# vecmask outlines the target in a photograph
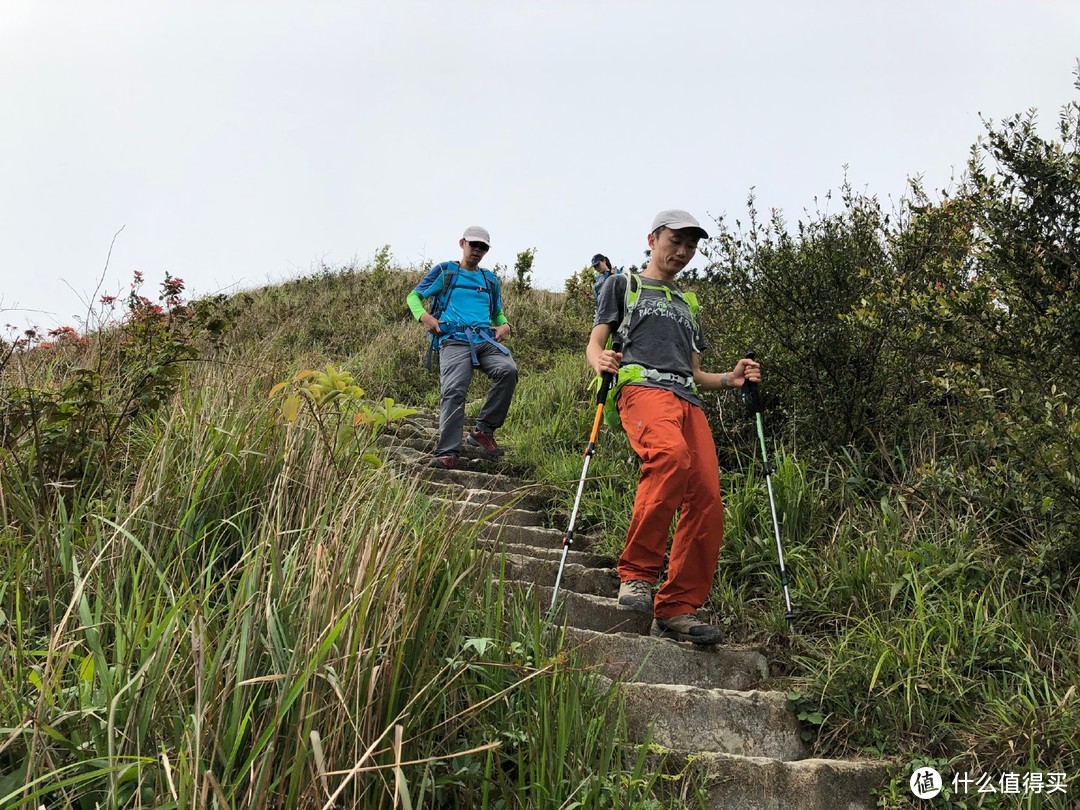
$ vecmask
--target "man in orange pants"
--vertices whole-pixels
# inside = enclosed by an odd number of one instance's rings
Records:
[[[723,537],[723,509],[719,485],[719,467],[713,438],[697,392],[742,386],[746,381],[761,381],[758,363],[742,358],[730,372],[705,373],[698,363],[706,344],[689,302],[673,280],[695,255],[699,239],[708,237],[695,218],[683,210],[665,210],[656,215],[648,239],[651,261],[636,282],[622,275],[602,288],[586,354],[596,374],[617,373],[620,385],[617,402],[619,415],[632,447],[641,460],[641,473],[625,547],[617,565],[620,578],[619,609],[653,613],[652,635],[703,644],[717,644],[723,639],[718,627],[699,621],[697,611],[708,598]],[[666,579],[653,599],[653,586],[661,574],[671,521],[678,511],[679,517],[671,547]],[[608,340],[617,330],[622,351],[606,348]],[[629,319],[624,318],[631,303],[629,284],[638,284]]]

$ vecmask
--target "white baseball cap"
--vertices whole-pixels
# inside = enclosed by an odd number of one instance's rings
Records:
[[[651,231],[655,231],[662,226],[675,230],[691,229],[696,231],[699,238],[707,239],[708,235],[695,218],[685,210],[677,209],[667,209],[658,213],[654,219]]]
[[[471,226],[465,229],[462,238],[467,242],[477,241],[482,242],[490,248],[491,242],[490,233],[485,228],[478,226]]]

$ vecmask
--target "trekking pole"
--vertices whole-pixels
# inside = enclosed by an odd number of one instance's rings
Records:
[[[562,553],[553,592],[549,614],[554,612],[560,585],[569,549],[574,537],[574,528],[591,459],[595,452],[599,430],[602,422],[603,411],[608,393],[615,380],[614,373],[603,373],[596,399],[597,406],[591,431],[584,455],[584,462],[567,530],[562,539]],[[621,349],[621,344],[613,344],[612,349],[617,352]]]
[[[768,459],[764,434],[761,403],[758,394],[758,383],[745,381],[743,388],[751,411],[755,416],[757,432],[766,479],[769,502],[778,556],[780,578],[783,588],[786,607],[786,618],[790,629],[793,628],[794,614],[789,592],[789,577],[785,564],[771,479],[772,467]],[[755,355],[748,353],[746,358],[753,360]]]

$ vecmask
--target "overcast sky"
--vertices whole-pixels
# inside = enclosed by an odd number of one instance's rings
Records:
[[[1049,135],[1061,105],[1075,98],[1074,73],[1080,50],[1080,3],[1075,0],[884,2],[650,2],[590,0],[407,2],[205,2],[58,2],[2,0],[0,21],[0,323],[72,324],[101,279],[112,236],[119,231],[101,290],[116,293],[137,268],[155,285],[166,271],[183,278],[194,295],[254,287],[310,272],[313,266],[369,260],[384,243],[402,263],[423,264],[461,256],[456,241],[470,223],[488,227],[494,244],[485,264],[513,264],[516,252],[535,246],[534,284],[556,290],[598,250],[620,265],[639,262],[652,216],[661,208],[684,207],[701,218],[742,216],[751,186],[762,209],[781,208],[792,221],[844,180],[883,199],[903,194],[908,176],[921,175],[930,189],[941,189],[963,170],[970,146],[982,132],[979,114],[995,120],[1036,106]]]

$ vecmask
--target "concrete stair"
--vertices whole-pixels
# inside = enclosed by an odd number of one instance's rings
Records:
[[[500,540],[490,540],[481,538],[477,541],[480,545],[511,554],[530,556],[536,559],[560,561],[562,552],[560,547],[554,548],[541,548],[533,546],[507,543]],[[611,568],[615,562],[608,557],[590,552],[570,550],[567,555],[567,565],[574,564],[588,567]]]
[[[602,596],[580,593],[560,587],[559,601],[554,619],[571,627],[602,632],[630,632],[642,635],[648,635],[652,617],[637,612],[618,610],[615,596]],[[550,606],[554,588],[530,585],[544,606]]]
[[[563,532],[556,529],[545,528],[541,526],[529,526],[515,525],[498,521],[494,522],[485,522],[479,529],[479,537],[485,539],[498,540],[504,543],[535,547],[540,549],[555,548],[561,550],[562,546]],[[589,544],[576,539],[571,548],[587,548]]]
[[[463,487],[452,482],[427,480],[426,486],[433,496],[441,500],[457,500],[464,505],[491,509],[505,507],[526,510],[535,508],[530,492],[509,490],[503,491],[493,491]],[[411,475],[417,474],[413,470],[405,468],[404,472]]]
[[[596,668],[598,678],[621,691],[629,740],[661,746],[667,753],[654,756],[656,768],[685,775],[703,788],[706,808],[744,808],[748,810],[858,810],[877,806],[872,791],[887,782],[886,766],[877,762],[814,759],[801,736],[798,721],[785,693],[762,689],[769,676],[767,661],[759,651],[739,644],[703,647],[650,637],[651,616],[617,609],[618,578],[612,559],[591,549],[593,537],[576,535],[568,553],[553,621],[562,628],[564,649]],[[417,414],[379,442],[404,474],[422,477],[434,502],[444,509],[457,508],[462,519],[475,525],[477,544],[502,555],[497,568],[507,582],[548,608],[562,552],[563,531],[544,527],[546,518],[539,510],[541,488],[514,475],[505,461],[489,460],[465,446],[458,471],[428,469],[421,465],[435,443],[437,415]]]
[[[568,562],[564,565],[561,587],[579,594],[605,596],[618,589],[618,574],[614,568],[599,568]],[[527,554],[507,554],[506,555],[506,576],[519,581],[532,582],[543,587],[554,587],[559,567],[558,560],[538,558]]]
[[[881,763],[862,760],[832,760],[811,758],[794,761],[720,753],[672,751],[661,761],[655,760],[654,768],[673,774],[683,774],[704,785],[705,807],[717,810],[732,808],[758,810],[866,810],[876,806],[871,792],[888,782],[887,767]]]
[[[733,649],[721,646],[711,648],[624,632],[600,632],[568,626],[565,631],[564,642],[581,657],[602,667],[608,678],[640,683],[677,684],[706,688],[717,688],[733,690],[747,690],[764,681],[769,674],[765,658],[758,651]]]
[[[623,682],[622,687],[629,734],[632,739],[644,740],[650,734],[652,741],[666,748],[766,757],[785,761],[806,758],[810,752],[800,736],[797,717],[788,709],[786,693],[751,690],[706,689],[680,684],[662,684]]]
[[[466,490],[465,501],[444,497],[437,497],[433,499],[441,506],[460,508],[461,513],[467,518],[474,521],[497,521],[501,524],[508,525],[541,527],[545,517],[534,509],[528,509],[516,508],[509,503],[497,504],[479,500],[473,501],[468,500],[475,494],[484,492],[481,490]]]

